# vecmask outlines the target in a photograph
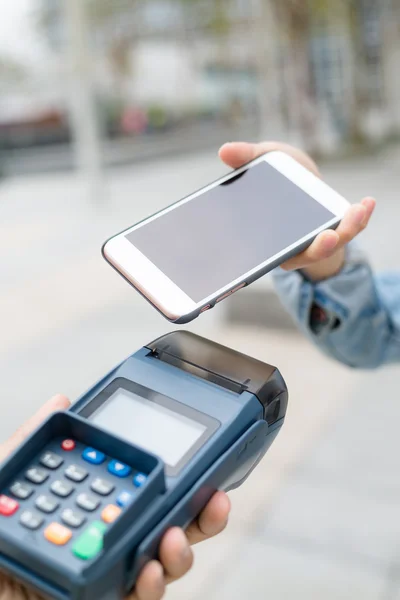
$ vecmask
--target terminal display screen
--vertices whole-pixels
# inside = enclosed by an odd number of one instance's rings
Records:
[[[92,422],[130,443],[138,446],[159,457],[171,467],[175,467],[203,435],[207,429],[206,425],[191,419],[164,406],[125,389],[119,387],[108,399],[91,417]]]

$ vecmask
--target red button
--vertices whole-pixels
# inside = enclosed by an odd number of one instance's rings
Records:
[[[18,510],[19,506],[18,502],[4,495],[0,495],[0,515],[9,517],[10,516],[11,516]]]
[[[61,448],[65,451],[71,451],[75,449],[76,445],[74,441],[69,439],[62,441]]]

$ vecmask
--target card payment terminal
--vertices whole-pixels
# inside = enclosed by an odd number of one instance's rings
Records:
[[[285,419],[288,397],[285,382],[276,368],[187,332],[179,331],[167,335],[142,348],[113,370],[77,401],[69,411],[53,414],[0,468],[0,569],[18,579],[45,597],[63,600],[119,600],[132,590],[139,572],[148,561],[156,557],[162,536],[172,526],[187,527],[218,489],[229,491],[241,485],[258,464],[276,437]]]

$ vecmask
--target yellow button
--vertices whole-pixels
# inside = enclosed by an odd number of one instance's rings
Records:
[[[109,523],[113,523],[120,515],[122,511],[120,508],[114,505],[108,505],[102,512],[102,518],[104,522]]]
[[[58,523],[51,523],[44,532],[44,535],[47,540],[52,543],[59,546],[65,545],[72,537],[72,533],[69,529]]]

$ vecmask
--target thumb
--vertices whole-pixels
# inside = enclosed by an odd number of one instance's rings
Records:
[[[321,176],[317,166],[311,157],[301,150],[285,143],[277,142],[265,142],[254,144],[242,142],[230,143],[226,144],[220,148],[219,155],[222,161],[230,167],[236,169],[263,155],[271,152],[278,151],[285,153],[298,162],[304,167],[319,177]]]
[[[50,415],[55,412],[68,409],[70,405],[70,401],[63,395],[56,395],[43,406],[39,410],[39,411],[21,426],[13,435],[9,440],[0,445],[0,462],[2,461],[12,452]]]

